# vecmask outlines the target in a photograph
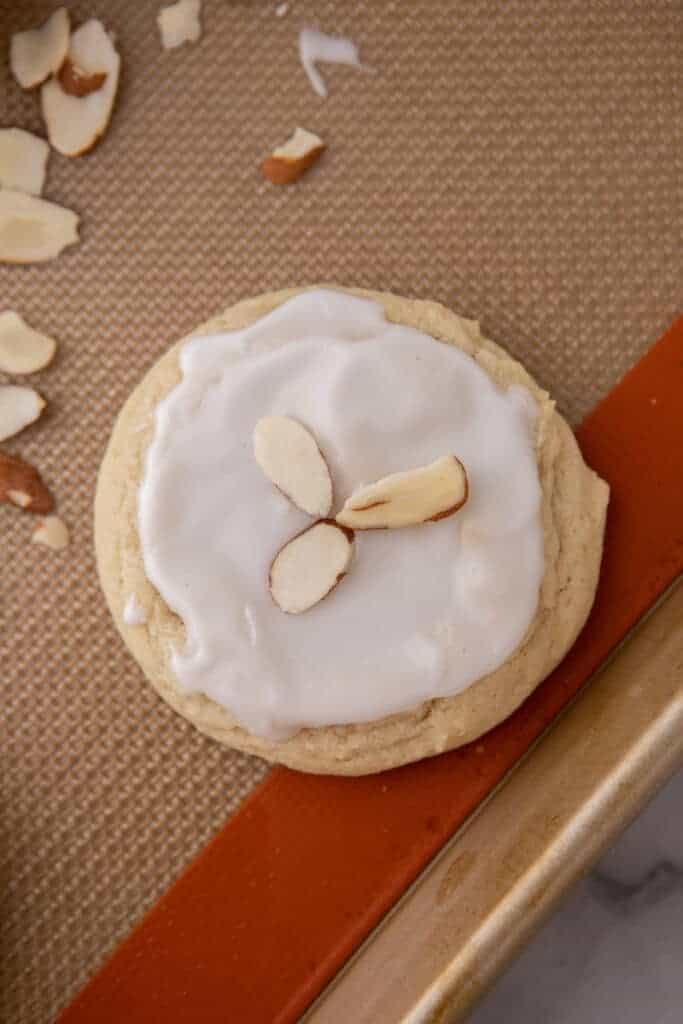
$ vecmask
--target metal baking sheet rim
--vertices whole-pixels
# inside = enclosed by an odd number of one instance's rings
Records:
[[[461,1020],[575,880],[587,870],[613,838],[633,818],[659,785],[683,763],[683,576],[668,591],[501,784],[461,828],[303,1017],[306,1024],[347,1024],[445,1024]]]

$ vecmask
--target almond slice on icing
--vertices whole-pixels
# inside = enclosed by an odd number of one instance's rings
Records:
[[[262,172],[267,179],[273,183],[279,185],[291,184],[300,178],[305,171],[312,166],[325,150],[325,143],[317,135],[302,128],[297,128],[288,141],[283,145],[276,148],[262,164]]]
[[[424,467],[394,474],[360,489],[349,498],[336,518],[339,523],[352,529],[376,529],[405,527],[438,520],[451,515],[464,505],[468,496],[468,482],[465,468],[455,456],[449,454]]]
[[[63,520],[57,515],[50,515],[39,522],[32,536],[33,543],[38,543],[46,546],[54,550],[63,550],[69,543],[69,532],[67,527]]]
[[[66,247],[79,241],[78,230],[79,216],[72,211],[38,197],[7,189],[0,189],[0,262],[24,264],[52,260]]]
[[[49,514],[54,509],[54,501],[49,491],[38,472],[33,466],[16,456],[0,452],[0,501],[7,502],[32,513]]]
[[[77,72],[82,83],[88,83],[84,93],[76,90],[75,79],[70,71],[53,77],[43,85],[41,92],[41,105],[50,143],[59,152],[66,156],[73,157],[85,154],[100,140],[108,126],[118,86],[120,66],[120,57],[101,21],[93,18],[82,25],[72,34],[66,59]],[[67,89],[63,84],[62,77],[67,81]],[[107,76],[96,86],[102,75]]]
[[[39,393],[32,388],[15,385],[0,385],[0,442],[17,434],[38,419],[46,405],[45,401]]]
[[[49,147],[46,141],[31,133],[17,128],[0,129],[0,187],[11,189],[38,196],[42,193],[45,180],[47,162],[49,154]]]
[[[329,513],[332,505],[333,491],[329,469],[314,437],[302,424],[292,418],[283,416],[267,416],[259,420],[254,429],[253,442],[255,459],[264,473],[287,498],[302,511],[312,516],[324,519]]]
[[[332,521],[323,520],[316,523],[295,537],[282,547],[271,564],[269,578],[269,589],[274,601],[282,611],[291,614],[299,614],[311,608],[328,595],[347,574],[354,548],[354,532],[344,528]]]
[[[200,14],[201,0],[177,0],[177,2],[168,6],[161,7],[157,16],[157,20],[162,46],[166,50],[177,48],[187,42],[195,42],[200,38],[201,32]]]
[[[54,339],[30,328],[20,315],[13,311],[0,312],[0,371],[11,374],[28,374],[36,372],[47,366],[53,358],[56,350],[56,343]]]
[[[60,68],[68,51],[70,28],[68,10],[61,6],[39,28],[16,33],[10,39],[10,68],[16,80],[22,88],[29,89],[39,85]]]

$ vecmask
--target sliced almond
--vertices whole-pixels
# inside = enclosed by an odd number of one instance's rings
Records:
[[[253,442],[256,461],[264,473],[286,497],[301,510],[312,516],[323,518],[328,515],[332,506],[333,492],[331,477],[325,460],[312,434],[296,420],[282,416],[268,416],[259,420],[254,428]]]
[[[89,74],[77,65],[67,56],[58,73],[57,78],[64,92],[71,96],[83,97],[100,89],[106,80],[108,74],[103,71]]]
[[[0,452],[0,501],[12,503],[16,506],[31,512],[45,515],[50,513],[54,507],[54,501],[48,489],[36,469],[31,465],[18,457]]]
[[[274,601],[283,612],[297,614],[308,610],[328,595],[347,573],[353,553],[354,545],[353,532],[342,527],[332,521],[319,521],[289,541],[277,554],[271,565],[269,577],[269,588]]]
[[[71,37],[67,58],[82,78],[92,84],[98,76],[105,75],[103,82],[94,91],[90,87],[85,94],[68,92],[61,81],[61,76],[53,77],[43,85],[41,92],[41,105],[50,143],[63,155],[74,157],[87,153],[104,134],[109,122],[118,86],[120,66],[120,58],[107,31],[99,19],[90,19],[77,29]]]
[[[19,85],[26,90],[41,84],[61,67],[68,49],[70,28],[68,11],[62,7],[54,11],[44,24],[36,29],[15,33],[10,39],[10,68]]]
[[[300,178],[305,171],[312,166],[325,150],[325,144],[317,135],[302,128],[297,128],[288,141],[282,146],[275,149],[262,165],[262,172],[267,179],[273,183],[279,185],[291,184]]]
[[[32,536],[32,541],[46,546],[54,550],[63,550],[69,543],[69,534],[67,526],[59,516],[55,515],[50,515],[39,522],[37,527]]]
[[[46,405],[45,401],[39,393],[32,388],[15,385],[0,385],[0,442],[17,434],[38,419]]]
[[[28,374],[39,371],[48,365],[53,358],[56,350],[56,343],[54,339],[30,328],[20,315],[12,311],[7,311],[0,314],[0,371],[11,374]]]
[[[65,247],[78,242],[78,215],[65,208],[37,197],[7,189],[0,189],[0,262],[24,264],[50,260],[58,256]]]
[[[465,468],[454,455],[443,457],[424,467],[391,475],[360,489],[349,498],[336,518],[338,523],[353,529],[376,529],[405,527],[438,520],[451,515],[464,505],[468,496],[468,482]]]
[[[33,134],[17,128],[0,129],[0,187],[7,188],[38,196],[42,193],[45,180],[47,162],[49,154],[49,147],[46,141]]]
[[[200,38],[201,32],[200,16],[201,0],[179,0],[174,4],[160,8],[157,18],[157,22],[160,34],[162,46],[165,50],[174,49],[187,42],[195,42]]]

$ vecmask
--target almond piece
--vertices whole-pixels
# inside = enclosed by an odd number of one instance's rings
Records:
[[[70,28],[68,10],[62,7],[54,11],[44,24],[37,29],[15,33],[10,39],[10,68],[19,85],[25,89],[30,89],[40,84],[61,67],[68,49]]]
[[[201,0],[179,0],[174,4],[160,8],[157,17],[157,21],[163,49],[167,50],[176,48],[187,42],[195,42],[200,38],[201,32],[200,16]]]
[[[94,92],[89,88],[86,94],[72,94],[64,88],[59,76],[53,77],[43,85],[41,92],[41,105],[50,143],[59,152],[66,156],[73,157],[85,154],[100,140],[108,126],[118,86],[120,59],[110,36],[99,19],[90,19],[78,28],[71,37],[67,59],[91,85],[97,76],[105,75],[103,82]]]
[[[79,241],[78,230],[79,217],[73,211],[34,196],[7,189],[0,189],[0,262],[24,264],[47,261],[57,257],[65,247],[74,244]]]
[[[307,169],[311,167],[321,155],[326,148],[324,143],[316,134],[298,127],[288,141],[283,145],[275,149],[262,165],[262,174],[275,185],[284,185],[293,183],[299,179]]]
[[[46,515],[54,509],[54,501],[48,489],[36,469],[31,465],[18,457],[0,452],[0,501],[11,503],[30,512]]]
[[[283,416],[267,416],[259,420],[254,429],[253,442],[255,459],[264,473],[293,504],[309,515],[324,519],[329,513],[332,505],[333,493],[332,483],[328,467],[315,439],[307,429],[294,419]]]
[[[38,196],[42,193],[45,180],[49,148],[46,141],[31,133],[17,128],[0,129],[0,187],[7,188]]]
[[[55,515],[50,515],[39,522],[32,536],[32,542],[44,545],[54,550],[63,550],[69,543],[69,534],[67,526],[59,516]]]
[[[39,393],[32,388],[15,385],[0,385],[0,442],[17,434],[38,419],[46,405],[45,401]]]
[[[348,38],[326,34],[315,29],[304,28],[300,31],[298,43],[300,61],[316,94],[322,98],[326,98],[329,93],[322,77],[316,66],[317,62],[342,64],[362,69],[357,46]]]
[[[20,315],[12,311],[0,312],[0,371],[11,374],[28,374],[36,372],[47,366],[53,358],[56,350],[56,343],[54,339],[30,328]]]
[[[83,97],[100,89],[103,85],[107,77],[107,73],[103,71],[94,73],[88,73],[78,66],[67,56],[58,73],[57,78],[64,92],[71,96]]]
[[[337,522],[352,529],[377,529],[406,527],[439,520],[451,515],[464,505],[468,496],[468,482],[465,468],[454,455],[443,457],[424,467],[394,474],[358,490],[349,498],[336,518]]]
[[[271,564],[269,576],[269,587],[273,600],[282,611],[291,614],[297,614],[308,610],[328,595],[347,574],[354,548],[354,532],[344,528],[332,521],[321,520],[295,537],[282,547]]]

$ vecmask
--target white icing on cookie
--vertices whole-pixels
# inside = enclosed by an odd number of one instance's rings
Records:
[[[471,357],[412,328],[388,322],[379,303],[336,292],[320,290],[300,294],[245,330],[192,339],[180,350],[182,380],[157,408],[154,440],[149,448],[137,506],[145,572],[170,608],[184,620],[187,636],[186,648],[172,652],[172,665],[181,690],[203,692],[229,710],[250,732],[277,740],[301,728],[368,721],[417,706],[424,700],[458,693],[505,661],[516,649],[534,618],[544,569],[540,486],[533,440],[536,400],[523,388],[499,389]],[[331,595],[303,615],[286,615],[275,606],[266,586],[270,561],[287,540],[311,524],[311,519],[286,502],[257,466],[252,447],[253,426],[265,415],[292,416],[315,436],[331,469],[335,490],[335,511],[361,485],[453,452],[466,466],[470,488],[469,502],[450,519],[400,530],[357,532],[353,571]]]

